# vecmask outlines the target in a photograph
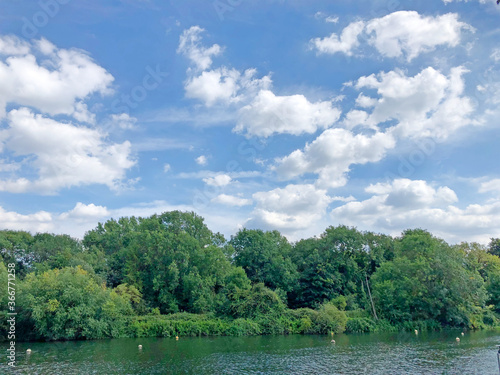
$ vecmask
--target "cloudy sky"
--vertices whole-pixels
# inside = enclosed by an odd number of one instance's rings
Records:
[[[500,110],[500,8],[494,0],[341,0],[337,1],[261,0],[124,0],[104,1],[52,0],[27,1],[0,0],[0,228],[65,233],[80,237],[100,221],[123,216],[145,216],[173,209],[192,210],[203,216],[211,229],[229,236],[242,227],[279,230],[293,240],[320,234],[327,226],[343,224],[366,230],[396,235],[406,228],[422,227],[452,243],[469,240],[487,243],[490,237],[500,237]]]

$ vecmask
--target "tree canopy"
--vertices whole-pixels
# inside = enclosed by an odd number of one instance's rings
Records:
[[[203,218],[193,212],[172,211],[144,218],[126,217],[100,223],[80,240],[68,236],[43,233],[33,235],[23,231],[0,231],[0,278],[7,280],[8,266],[14,264],[17,279],[20,331],[25,338],[50,340],[113,337],[136,334],[160,325],[166,335],[180,329],[176,319],[149,324],[147,319],[183,316],[198,328],[199,321],[184,314],[235,322],[226,326],[227,332],[278,333],[288,332],[315,333],[345,329],[359,333],[383,325],[408,327],[423,321],[428,327],[478,327],[497,324],[500,311],[500,239],[492,239],[488,246],[465,243],[453,246],[421,229],[406,230],[400,237],[392,237],[343,226],[329,227],[320,236],[291,243],[278,231],[242,229],[228,240],[207,227]],[[4,289],[0,294],[3,305],[9,301]],[[0,324],[0,335],[6,336],[6,322]],[[212,327],[217,333],[221,323],[214,322]]]

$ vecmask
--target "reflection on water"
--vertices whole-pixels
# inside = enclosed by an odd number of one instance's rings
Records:
[[[196,338],[164,339],[126,339],[94,341],[45,343],[17,343],[17,368],[13,370],[7,368],[4,357],[0,367],[0,374],[68,374],[117,374],[121,375],[132,374],[207,374],[277,374],[367,374],[382,375],[460,374],[499,375],[495,346],[500,343],[500,332],[469,332],[462,338],[459,332],[421,333],[417,336],[409,333],[390,334],[336,335],[336,344],[331,344],[329,336],[284,336]],[[31,357],[27,357],[25,352],[28,347],[32,349]],[[454,340],[458,335],[462,340],[458,343]],[[138,344],[143,345],[143,350],[138,350]]]

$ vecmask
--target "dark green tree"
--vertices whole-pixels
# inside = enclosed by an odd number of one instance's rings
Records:
[[[296,267],[291,260],[290,256],[291,250],[291,246],[286,238],[277,231],[269,231],[242,229],[236,235],[231,238],[230,243],[234,249],[234,264],[243,268],[247,274],[249,279],[254,283],[262,283],[269,288],[274,289],[280,289],[286,292],[291,291],[297,278]]]

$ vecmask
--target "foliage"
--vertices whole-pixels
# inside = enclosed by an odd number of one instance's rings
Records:
[[[242,229],[231,239],[230,243],[234,250],[234,261],[237,266],[241,266],[246,272],[250,280],[255,283],[263,283],[268,287],[274,289],[279,288],[287,292],[291,290],[297,277],[296,268],[290,258],[291,246],[286,238],[277,231],[267,231]]]
[[[23,302],[22,306],[26,310],[20,325],[32,326],[34,335],[32,338],[42,338],[47,340],[90,339],[116,336],[123,329],[123,317],[132,314],[130,300],[98,283],[95,279],[79,266],[72,268],[56,269],[39,274],[32,274],[28,275],[22,287]]]
[[[203,218],[192,212],[173,211],[144,218],[129,217],[100,223],[80,241],[65,235],[36,234],[20,231],[0,231],[0,279],[6,284],[8,263],[16,264],[17,335],[19,339],[65,340],[116,337],[287,334],[322,334],[352,332],[434,330],[449,327],[467,327],[475,329],[498,326],[500,310],[500,239],[493,239],[488,246],[464,243],[452,246],[421,229],[407,230],[398,239],[345,226],[330,227],[320,236],[291,243],[277,231],[267,231],[242,229],[227,242],[221,234],[212,232],[205,224]],[[3,309],[0,338],[5,340],[7,327]],[[378,319],[373,315],[367,285],[370,286]],[[6,306],[8,297],[5,288],[0,291],[0,303]]]
[[[346,324],[346,332],[351,333],[363,333],[374,332],[376,328],[376,324],[375,323],[372,319],[368,318],[348,318]]]
[[[421,320],[433,320],[442,325],[463,326],[470,326],[472,317],[477,308],[485,307],[486,295],[483,280],[478,272],[463,267],[464,258],[462,252],[440,240],[423,230],[408,230],[396,243],[397,252],[393,261],[384,263],[375,273],[372,278],[374,300],[382,316],[393,323]]]

